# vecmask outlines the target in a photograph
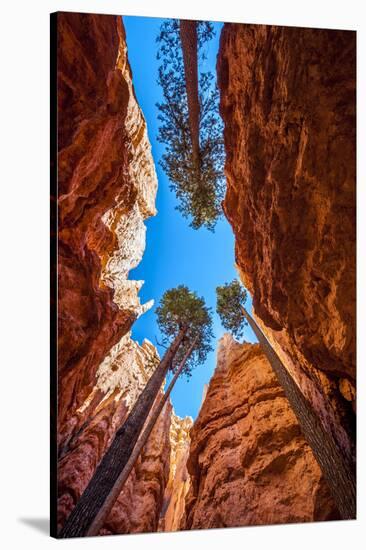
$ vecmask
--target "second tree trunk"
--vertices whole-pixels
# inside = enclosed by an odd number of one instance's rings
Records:
[[[115,437],[98,466],[91,480],[72,511],[59,535],[60,538],[77,537],[84,536],[109,494],[124,467],[128,461],[154,402],[173,359],[184,337],[185,331],[181,330],[165,354],[159,365],[139,397],[126,421],[116,433]]]

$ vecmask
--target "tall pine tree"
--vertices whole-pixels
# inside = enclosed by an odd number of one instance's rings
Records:
[[[208,22],[179,22],[179,20],[168,20],[162,24],[157,40],[159,47],[157,56],[161,63],[159,67],[158,82],[163,92],[163,101],[158,104],[160,125],[159,129],[158,140],[165,145],[165,152],[160,162],[170,181],[171,187],[178,199],[178,209],[184,217],[189,218],[191,227],[197,229],[203,226],[212,231],[222,212],[221,204],[225,189],[225,182],[223,169],[224,159],[223,126],[218,110],[219,96],[212,73],[198,70],[205,59],[205,46],[214,35],[213,25]],[[196,79],[198,84],[198,105],[196,90]]]

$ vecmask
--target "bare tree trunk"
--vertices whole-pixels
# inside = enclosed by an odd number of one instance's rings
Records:
[[[115,437],[98,466],[93,476],[67,520],[59,534],[59,538],[78,537],[84,536],[112,489],[121,472],[127,463],[143,427],[173,359],[181,344],[187,330],[182,328],[169,348],[139,397],[126,421],[116,433]]]
[[[200,155],[199,132],[200,105],[199,101],[198,78],[198,49],[197,22],[188,20],[180,20],[180,35],[182,47],[185,75],[186,87],[188,103],[189,120],[193,157],[193,161],[198,177],[200,173]]]
[[[352,456],[347,456],[338,446],[332,435],[326,431],[317,415],[308,401],[304,396],[300,389],[289,373],[256,323],[243,307],[244,315],[257,337],[273,369],[298,420],[304,436],[311,448],[325,478],[341,515],[343,519],[356,519],[356,481],[355,464]]]
[[[146,443],[164,406],[168,399],[177,379],[180,375],[197,342],[197,337],[188,350],[180,364],[165,393],[157,404],[153,410],[150,418],[142,434],[138,440],[128,461],[118,478],[87,532],[87,536],[93,536],[97,535],[107,519],[131,472],[138,458],[143,447]]]

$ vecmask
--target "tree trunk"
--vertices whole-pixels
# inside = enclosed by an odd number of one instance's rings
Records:
[[[67,520],[59,534],[59,538],[78,537],[84,536],[108,496],[120,474],[128,461],[150,411],[173,359],[182,342],[187,329],[181,329],[139,397],[126,421],[117,432],[113,441],[98,466],[93,476]]]
[[[129,459],[114,485],[87,532],[87,536],[96,536],[102,528],[110,513],[127,480],[129,475],[137,460],[143,447],[146,443],[166,402],[167,401],[174,386],[195,346],[197,339],[196,337],[180,364],[165,393],[157,404],[153,410],[150,418],[142,434],[138,440]]]
[[[312,450],[326,480],[341,515],[343,519],[356,519],[356,481],[355,464],[352,456],[347,456],[338,446],[332,435],[325,430],[318,416],[293,379],[252,317],[243,309],[244,315],[256,335],[263,350],[273,369],[298,420],[304,436]]]
[[[180,20],[180,35],[182,47],[184,66],[188,106],[190,131],[192,146],[193,161],[198,177],[200,173],[200,155],[199,132],[200,105],[199,101],[198,78],[198,50],[197,21]]]

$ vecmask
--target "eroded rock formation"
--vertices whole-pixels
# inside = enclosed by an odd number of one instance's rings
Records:
[[[159,526],[159,531],[176,531],[180,529],[182,519],[185,513],[185,499],[189,489],[190,484],[190,480],[187,468],[187,460],[189,455],[190,443],[190,438],[189,434],[193,424],[193,421],[191,417],[180,418],[173,412],[171,420],[170,431],[170,466],[168,483],[165,490],[164,499]]]
[[[234,229],[236,261],[242,281],[252,294],[257,322],[317,413],[328,433],[333,437],[341,452],[352,458],[354,451],[354,416],[352,410],[355,400],[355,83],[355,32],[247,25],[226,24],[222,32],[217,67],[221,98],[220,109],[225,125],[225,134],[227,191],[224,203],[225,214]]]
[[[151,306],[152,302],[141,305],[137,294],[143,281],[128,280],[129,271],[139,263],[145,248],[145,219],[154,214],[157,182],[145,121],[134,94],[123,25],[120,17],[69,13],[59,13],[58,18],[58,231],[58,325],[59,409],[58,524],[62,525],[87,484],[116,430],[123,422],[159,360],[155,347],[146,340],[141,346],[131,340],[129,331],[134,320]],[[170,448],[169,435],[171,407],[167,404],[101,533],[156,531],[169,471]]]
[[[145,218],[155,214],[156,175],[144,118],[135,98],[127,53],[123,24],[120,17],[71,13],[59,13],[58,18],[58,228],[58,285],[59,331],[58,354],[59,376],[59,442],[62,446],[77,428],[70,420],[81,407],[94,387],[96,371],[108,352],[129,330],[134,319],[152,304],[140,305],[137,294],[142,282],[128,280],[128,273],[140,260],[145,247]]]
[[[227,334],[221,339],[218,351],[217,366],[198,417],[190,433],[191,445],[188,463],[191,485],[186,502],[186,516],[184,528],[189,529],[213,528],[335,519],[339,517],[311,450],[305,441],[297,421],[269,364],[258,344],[240,344]]]
[[[159,361],[159,357],[153,345],[145,339],[141,347],[127,335],[121,343],[120,353],[115,351],[109,355],[99,368],[97,383],[84,405],[78,413],[87,418],[62,450],[59,462],[58,473],[59,489],[58,516],[59,528],[63,524],[85,488],[113,437],[117,428],[121,426]],[[105,525],[100,534],[156,531],[165,488],[169,477],[171,405],[167,404],[160,415],[159,419]]]

